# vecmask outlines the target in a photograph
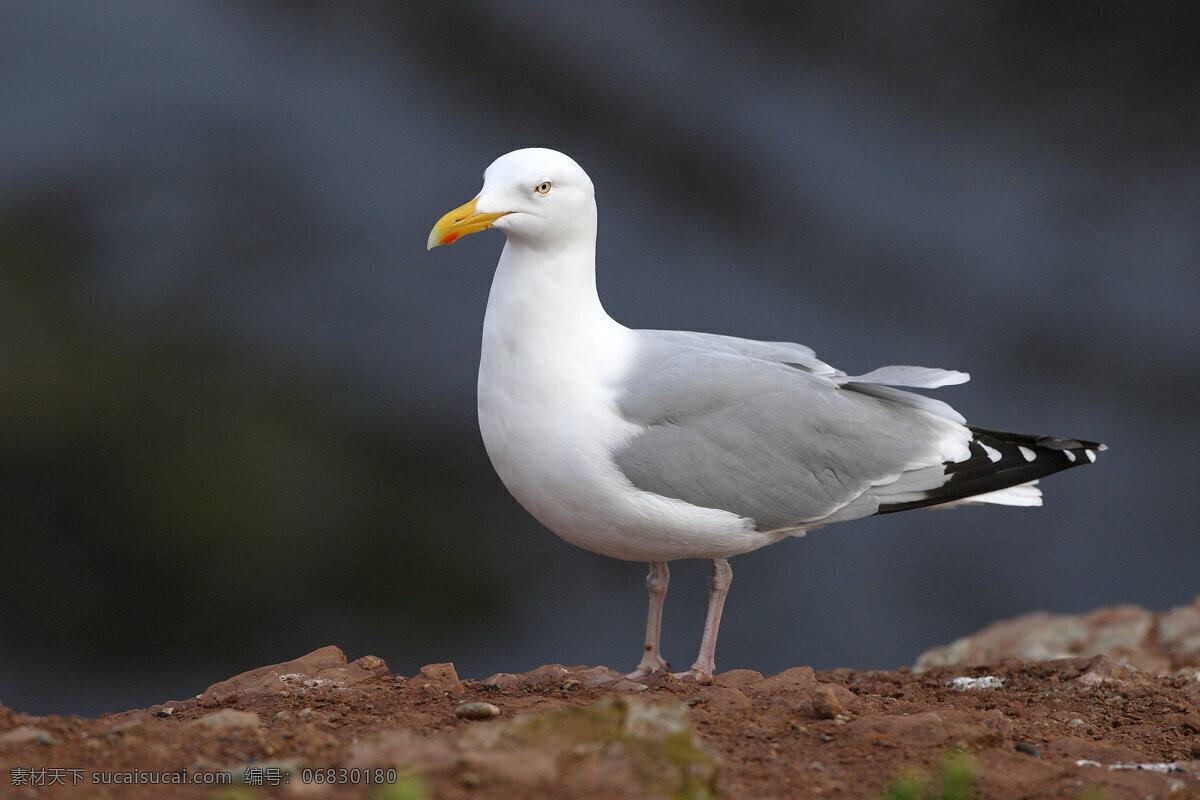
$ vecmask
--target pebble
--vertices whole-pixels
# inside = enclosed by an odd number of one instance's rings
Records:
[[[950,688],[956,691],[968,691],[1000,689],[1003,685],[1003,679],[996,676],[988,675],[981,677],[957,677],[947,683]]]
[[[449,662],[429,664],[422,667],[412,680],[414,684],[428,688],[434,688],[446,691],[461,689],[461,684],[453,663]]]
[[[382,666],[386,666],[385,662],[381,658],[371,655],[360,657],[355,663],[367,670],[374,670]]]
[[[475,720],[479,720],[486,719],[498,716],[501,712],[499,707],[491,703],[485,702],[469,702],[458,705],[454,712],[456,717],[464,719]]]
[[[832,686],[826,684],[818,686],[812,690],[811,695],[814,713],[816,717],[824,719],[834,719],[845,712],[842,704]]]
[[[1027,743],[1022,742],[1015,745],[1015,751],[1023,753],[1039,758],[1041,757],[1040,750],[1036,747]]]

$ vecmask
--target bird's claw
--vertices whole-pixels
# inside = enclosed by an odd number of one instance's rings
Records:
[[[647,655],[633,672],[627,674],[625,677],[631,680],[640,681],[649,678],[657,677],[669,672],[669,664],[660,656],[656,654],[652,656]]]
[[[679,680],[693,680],[698,684],[708,685],[713,683],[713,677],[712,673],[693,668],[683,672],[673,673],[672,677]]]

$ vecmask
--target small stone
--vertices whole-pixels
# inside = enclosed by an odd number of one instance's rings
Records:
[[[1033,745],[1022,742],[1015,745],[1015,750],[1019,752],[1039,758],[1042,756],[1039,749]]]
[[[484,689],[503,690],[517,688],[521,687],[524,682],[521,676],[510,673],[497,673],[481,681]]]
[[[491,703],[485,702],[468,702],[457,706],[454,713],[456,717],[471,720],[478,720],[487,719],[498,716],[501,712],[499,707]]]
[[[173,715],[175,709],[171,706],[164,706],[157,711],[156,714],[157,717],[167,717]]]
[[[564,690],[570,690],[575,688],[581,685],[580,681],[573,678],[567,680],[563,683],[561,688]]]
[[[575,673],[571,680],[578,680],[586,689],[607,688],[624,679],[624,675],[606,667],[592,667]]]
[[[430,686],[447,691],[461,689],[461,684],[453,663],[447,662],[427,665],[423,666],[411,681],[418,686]]]
[[[957,677],[946,683],[952,690],[961,692],[972,691],[993,690],[1002,688],[1003,684],[1003,679],[992,675],[986,675],[978,678],[965,676]]]
[[[375,670],[386,665],[383,659],[372,655],[368,655],[357,659],[354,663],[367,670]]]
[[[844,709],[833,687],[827,684],[822,684],[813,689],[811,693],[814,714],[817,718],[826,719],[832,719],[844,713]]]
[[[559,664],[547,664],[525,673],[525,676],[532,684],[557,683],[567,678],[569,673],[565,667]]]

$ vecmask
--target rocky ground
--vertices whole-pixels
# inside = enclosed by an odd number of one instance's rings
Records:
[[[981,798],[1200,798],[1200,597],[1194,605],[1159,615],[1126,607],[1075,617],[1036,615],[1005,622],[922,657],[917,670],[817,672],[802,666],[769,677],[743,669],[720,674],[709,687],[670,678],[644,686],[605,668],[546,666],[525,674],[461,681],[451,664],[430,664],[408,677],[392,674],[382,660],[368,655],[349,663],[336,646],[221,681],[194,698],[98,718],[32,717],[0,707],[0,798],[361,798],[407,800],[420,798],[875,797],[905,771],[935,772],[949,759],[971,771]]]

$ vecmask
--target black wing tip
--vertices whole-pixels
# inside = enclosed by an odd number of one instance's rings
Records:
[[[1107,445],[1102,443],[1076,439],[1038,435],[1022,434],[973,426],[968,426],[974,436],[975,441],[985,438],[993,439],[1002,442],[1043,448],[1055,450],[1085,450],[1104,451],[1108,449]]]
[[[1066,469],[1094,462],[1097,453],[1108,448],[1103,443],[1057,437],[1023,434],[969,426],[973,435],[968,459],[958,462],[946,462],[945,467],[946,480],[942,485],[927,492],[925,498],[899,503],[881,505],[877,513],[886,513],[953,502],[1027,483]]]

